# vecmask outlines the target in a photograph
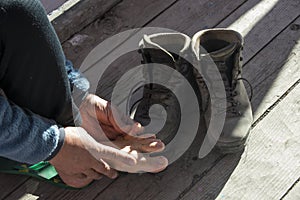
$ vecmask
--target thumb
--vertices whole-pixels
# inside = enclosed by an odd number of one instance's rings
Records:
[[[144,130],[144,128],[140,123],[136,122],[130,118],[130,117],[119,111],[116,107],[112,106],[110,106],[109,118],[112,125],[118,132],[123,133],[134,136],[139,134],[143,132]]]
[[[138,162],[137,161],[133,156],[127,153],[112,147],[104,145],[99,143],[93,138],[88,134],[86,132],[84,129],[79,129],[78,134],[78,136],[84,146],[94,158],[100,161],[102,160],[100,159],[107,159],[113,161],[118,161],[130,166],[134,165]]]
[[[111,167],[114,168],[118,168],[118,166],[114,166],[114,164],[112,163],[120,163],[120,162],[130,166],[132,166],[136,165],[137,161],[135,157],[129,154],[128,153],[115,148],[98,143],[97,148],[93,150],[90,150],[90,152],[96,159],[100,161],[102,159],[106,160]],[[109,161],[113,161],[113,162],[109,162]]]

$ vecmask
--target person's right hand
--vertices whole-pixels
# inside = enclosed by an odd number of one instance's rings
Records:
[[[168,163],[167,159],[161,156],[155,157],[145,157],[142,155],[138,155],[136,151],[120,150],[116,148],[104,145],[99,143],[86,132],[83,128],[77,127],[67,127],[65,130],[65,140],[63,146],[55,157],[49,161],[53,165],[64,182],[73,187],[82,187],[93,181],[101,178],[103,174],[111,178],[117,177],[117,173],[114,169],[121,171],[135,173],[143,171],[146,172],[157,172],[161,171],[167,167]]]
[[[65,131],[65,138],[63,146],[55,157],[49,161],[53,165],[64,182],[68,185],[79,188],[84,186],[95,180],[102,178],[102,174],[110,178],[117,178],[117,171],[111,168],[104,160],[109,161],[113,160],[116,164],[129,167],[136,164],[136,159],[132,156],[127,153],[108,146],[103,145],[95,141],[83,128],[77,127],[68,127],[64,129]]]

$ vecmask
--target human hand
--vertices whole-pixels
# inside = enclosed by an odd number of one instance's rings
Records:
[[[93,94],[89,94],[81,105],[80,108],[80,112],[82,120],[82,124],[81,125],[94,139],[98,141],[102,141],[108,138],[108,139],[113,140],[120,136],[128,134],[131,135],[136,135],[143,132],[143,127],[139,123],[135,122],[131,119],[118,111],[116,107],[115,107],[109,102]]]
[[[115,147],[124,151],[135,157],[138,163],[134,166],[129,167],[125,166],[118,170],[125,171],[130,173],[145,172],[149,172],[156,173],[161,171],[165,169],[168,165],[168,161],[164,156],[151,157],[146,153],[160,152],[164,150],[165,146],[154,134],[147,134],[137,137],[128,135],[120,136],[115,139],[116,140],[104,142],[102,143],[106,145]]]
[[[155,134],[143,134],[145,135],[137,136],[139,137],[129,135],[119,136],[114,140],[108,141],[101,141],[101,143],[105,145],[114,147],[122,150],[126,149],[126,152],[130,152],[134,150],[141,153],[150,153],[159,152],[163,151],[165,147],[164,143],[162,143],[160,139],[157,139]]]
[[[131,150],[129,151],[127,146],[120,150],[113,147],[102,144],[99,143],[90,136],[83,128],[77,127],[67,127],[65,130],[65,140],[62,147],[56,156],[48,162],[53,165],[64,182],[68,185],[80,188],[88,184],[94,180],[97,180],[101,178],[103,174],[110,178],[117,178],[117,170],[132,173],[142,172],[159,172],[166,168],[168,163],[167,159],[163,157],[151,157],[138,154],[136,150]]]
[[[112,162],[116,165],[123,166],[127,166],[129,167],[136,164],[136,159],[132,156],[127,153],[108,146],[103,145],[97,142],[90,136],[86,132],[83,128],[77,127],[66,127],[65,130],[65,140],[63,146],[55,157],[49,161],[56,169],[58,173],[64,182],[70,186],[79,188],[84,186],[95,180],[102,178],[102,174],[110,178],[117,178],[117,171],[111,168],[107,162]]]
[[[161,171],[167,167],[168,163],[167,159],[164,157],[150,157],[149,155],[139,154],[145,152],[149,153],[162,151],[165,146],[161,141],[155,138],[155,135],[149,135],[136,136],[143,132],[144,128],[138,123],[136,123],[131,119],[118,111],[116,107],[113,106],[108,102],[95,95],[89,94],[80,107],[80,111],[82,119],[82,126],[94,139],[102,144],[120,149],[128,153],[136,158],[138,162],[133,168],[133,166],[129,167],[121,163],[109,162],[110,166],[117,170],[133,173],[144,171],[145,172],[157,172]]]

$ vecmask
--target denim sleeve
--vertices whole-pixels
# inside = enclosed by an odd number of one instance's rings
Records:
[[[59,128],[53,120],[46,119],[27,110],[22,109],[16,105],[8,101],[4,96],[0,95],[0,126],[1,130],[0,139],[0,156],[13,160],[24,163],[33,164],[43,160],[46,160],[56,153],[61,147],[64,139],[64,130]]]
[[[45,160],[49,160],[55,156],[63,144],[64,138],[64,129],[57,126],[55,121],[46,119],[27,110],[21,108],[7,100],[4,96],[0,95],[0,127],[1,131],[0,138],[0,156],[23,163],[33,164]],[[77,107],[79,107],[81,103],[88,93],[89,86],[90,86],[88,81],[79,71],[74,69],[72,64],[70,61],[66,61],[66,69],[70,83],[74,101]]]
[[[78,69],[74,69],[72,62],[68,60],[66,60],[66,64],[65,65],[68,76],[70,83],[72,92],[72,96],[75,103],[77,107],[79,107],[81,103],[87,95],[90,87],[90,83],[89,82]]]

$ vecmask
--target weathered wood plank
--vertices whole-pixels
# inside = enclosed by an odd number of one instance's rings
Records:
[[[198,152],[203,140],[204,133],[205,130],[202,128],[188,151],[178,160],[171,165],[164,171],[154,175],[149,173],[138,175],[127,175],[121,177],[113,183],[103,192],[95,200],[105,199],[107,200],[122,199],[158,199],[167,200],[174,199],[187,187],[202,176],[202,173],[204,173],[216,164],[214,163],[222,157],[218,152],[213,151],[208,156],[201,160],[197,159]],[[204,121],[202,121],[200,126],[204,127]]]
[[[84,1],[79,1],[69,9],[67,6],[69,5],[64,5],[59,8],[52,13],[49,17],[59,37],[61,42],[65,42],[68,39],[73,35],[98,18],[102,16],[109,10],[122,0],[108,0],[110,1],[102,0],[86,0]],[[67,3],[72,3],[71,1]]]
[[[92,23],[81,31],[68,41],[64,42],[63,46],[66,56],[73,62],[76,67],[80,67],[81,64],[84,59],[90,52],[94,48],[101,42],[107,38],[122,31],[128,30],[132,28],[137,28],[142,27],[167,8],[172,4],[179,0],[167,0],[163,1],[161,0],[157,1],[151,0],[142,1],[136,0],[124,0],[112,9],[101,18]],[[73,42],[77,38],[83,38],[78,42]]]
[[[246,62],[252,58],[259,50],[271,41],[273,37],[277,34],[292,21],[298,17],[299,13],[299,0],[248,0],[236,10],[222,21],[220,24],[218,20],[214,20],[220,11],[229,13],[234,9],[234,5],[228,2],[224,2],[188,1],[181,1],[169,9],[149,24],[149,26],[156,26],[173,29],[187,34],[191,36],[198,31],[206,28],[221,27],[227,27],[239,31],[245,38],[245,56],[244,61]],[[202,7],[206,9],[205,13],[201,10]]]
[[[47,12],[48,13],[56,9],[68,0],[41,0],[41,1]]]
[[[300,50],[299,40],[300,36],[300,31],[293,28],[296,24],[300,24],[300,17],[287,28],[265,48],[257,55],[245,66],[243,76],[251,82],[254,92],[252,103],[252,107],[254,114],[254,120],[257,120],[271,105],[275,103],[277,99],[285,93],[289,87],[290,87],[297,81],[300,76],[299,60],[300,56],[299,52]]]
[[[69,58],[79,66],[83,59],[95,46],[106,38],[123,30],[136,27],[140,27],[148,23],[153,18],[177,0],[149,0],[145,1],[133,0],[125,0],[114,8],[102,18],[91,24],[81,31],[79,34],[84,35],[86,34],[90,36],[81,43],[73,45],[69,42],[64,42],[64,50],[68,58]],[[71,191],[58,188],[45,183],[35,181],[32,178],[14,192],[6,199],[16,200],[26,194],[32,194],[33,194],[41,199],[75,199],[92,199],[112,182],[108,179],[104,179],[96,182],[90,187],[86,189],[78,191]],[[1,188],[1,196],[5,196],[13,191],[18,185],[18,183],[23,183],[20,178],[20,176],[16,176],[7,175],[3,175],[5,182],[0,182],[4,184]],[[11,178],[6,182],[6,177]],[[92,8],[94,12],[100,12]],[[28,190],[28,188],[36,188],[34,189]],[[31,199],[30,195],[27,197]],[[88,8],[85,5],[84,8]],[[37,185],[37,188],[33,187]],[[58,32],[60,31],[56,28]],[[54,25],[55,27],[55,20]]]
[[[2,174],[0,172],[0,199],[2,199],[9,195],[9,194],[20,186],[30,178],[23,176],[12,175],[4,174]]]
[[[211,172],[198,183],[193,188],[186,196],[185,199],[214,199],[219,193],[219,198],[232,199],[242,199],[236,195],[243,195],[247,189],[247,195],[244,199],[270,199],[278,199],[276,195],[282,194],[287,190],[289,185],[294,183],[292,179],[280,180],[287,175],[297,178],[300,174],[283,173],[279,172],[284,165],[288,170],[296,165],[285,163],[284,159],[286,159],[286,149],[281,148],[283,144],[282,141],[286,141],[291,136],[284,132],[298,128],[296,121],[282,121],[288,118],[288,120],[299,119],[299,110],[289,110],[292,106],[290,100],[295,99],[295,94],[299,95],[299,85],[297,90],[291,94],[279,104],[279,108],[275,107],[266,119],[262,120],[252,131],[247,149],[232,176],[231,175],[233,168],[230,163],[235,161],[236,157],[234,155],[225,157],[221,162],[216,165]],[[293,28],[295,24],[300,24],[300,17],[290,26],[286,29],[268,45],[246,65],[244,72],[245,77],[253,83],[254,90],[253,105],[255,119],[259,118],[262,114],[284,94],[300,77],[300,69],[298,64],[300,60],[300,46],[299,41],[300,35],[300,31]],[[257,179],[251,179],[259,175],[268,166],[259,164],[264,163],[269,161],[264,159],[269,156],[270,159],[277,159],[279,164],[274,166],[270,165],[269,169],[273,176],[277,178],[275,182],[279,185],[286,184],[286,187],[279,188],[274,187],[279,193],[274,192],[274,196],[270,195],[269,190],[273,191],[273,183],[268,186],[269,182],[263,182]],[[253,190],[256,186],[260,188],[262,192],[271,196],[252,198],[251,193],[255,194],[259,191]],[[277,122],[281,123],[284,129],[272,128]],[[295,163],[299,162],[299,158],[294,158],[288,157]],[[255,173],[252,168],[257,165]],[[289,118],[289,115],[294,115],[294,118]],[[294,131],[292,132],[299,135],[299,132]],[[243,173],[248,170],[252,172],[247,173]],[[271,174],[266,173],[266,178]],[[285,104],[291,106],[285,108]],[[225,187],[221,193],[221,191],[225,184]],[[276,162],[273,160],[269,163]],[[283,120],[277,119],[278,117]],[[252,156],[250,160],[249,156]],[[227,185],[226,183],[229,178]]]
[[[186,34],[190,36],[202,29],[215,27],[222,20],[231,13],[239,6],[246,1],[229,1],[227,0],[222,2],[220,1],[203,1],[183,0],[185,1],[180,1],[175,5],[162,14],[151,22],[148,26],[169,28]],[[219,17],[222,16],[222,18]]]
[[[65,13],[57,17],[53,18],[52,24],[53,24],[55,28],[57,33],[62,41],[63,41],[70,37],[75,31],[79,31],[81,29],[86,25],[95,19],[100,17],[107,11],[117,3],[121,0],[104,1],[102,0],[86,0],[81,2],[67,11],[63,8],[59,8],[59,12]],[[6,196],[25,182],[28,178],[28,177],[12,175],[0,174],[0,199]],[[52,11],[54,7],[59,5],[54,3],[61,3],[62,5],[63,1],[57,2],[51,2],[41,1],[47,4],[44,4],[47,11]]]
[[[221,13],[215,10],[222,11],[228,15],[235,7],[237,2],[231,3],[229,2],[219,3],[208,1],[180,1],[163,13],[149,24],[148,26],[169,28],[174,30],[183,32],[191,36],[198,31],[205,28],[211,28],[217,25],[217,27],[227,27],[227,26],[240,32],[245,36],[245,41],[244,62],[247,62],[275,36],[292,21],[298,16],[299,3],[297,4],[298,0],[291,0],[293,1],[284,0],[279,2],[267,0],[262,1],[256,0],[250,0],[245,3],[219,24],[218,15]],[[102,84],[101,95],[106,98],[110,98],[112,87],[119,77],[112,74],[117,73],[122,73],[126,72],[127,68],[120,69],[120,67],[116,65],[117,67],[112,67],[110,72],[115,71],[109,74],[103,79]],[[136,59],[132,58],[118,63],[121,66],[135,66],[139,61]],[[250,19],[255,19],[252,24]],[[250,28],[252,28],[251,33]]]
[[[184,157],[179,160],[162,173],[162,177],[159,182],[155,177],[145,174],[141,176],[133,176],[133,175],[122,177],[114,183],[102,193],[98,197],[97,199],[117,199],[122,196],[126,199],[174,199],[183,191],[196,180],[207,170],[222,156],[214,151],[213,156],[209,155],[205,160],[188,161],[191,157],[188,158]],[[223,5],[224,4],[215,4],[208,6],[210,1],[202,1],[199,7],[193,5],[194,1],[180,1],[164,13],[156,18],[149,26],[160,26],[159,21],[163,24],[167,21],[173,22],[177,20],[178,24],[185,26],[187,22],[185,20],[191,16],[194,16],[196,12],[200,19],[206,19],[208,24],[208,13],[212,13],[215,10],[222,10],[222,12],[215,13],[213,19],[210,15],[210,23],[215,25],[226,16],[244,2],[230,1],[223,2],[227,5],[223,12]],[[192,155],[192,157],[196,157],[201,143],[198,142],[197,145],[193,145],[187,153]],[[133,59],[128,59],[128,61],[123,60],[122,65],[129,66],[134,66],[137,62]],[[182,168],[181,165],[185,166],[186,161],[193,163],[186,168]],[[198,30],[207,26],[199,23]],[[178,15],[173,15],[175,19],[170,18],[172,13],[176,13]],[[188,20],[189,22],[188,26],[196,22]],[[113,78],[110,75],[109,84],[111,84]],[[111,92],[111,88],[107,88],[107,93]],[[168,20],[165,20],[165,16],[169,16]],[[174,29],[179,30],[181,29],[172,27]],[[186,12],[186,10],[190,10],[190,12]],[[190,9],[197,7],[197,9]],[[209,163],[207,160],[209,157]],[[179,18],[181,21],[178,22]]]
[[[103,178],[102,180],[95,182],[90,186],[84,189],[80,190],[72,190],[62,189],[52,185],[48,183],[38,181],[35,179],[30,179],[27,181],[20,187],[5,199],[10,200],[20,199],[21,197],[25,197],[29,200],[34,200],[37,198],[43,200],[43,199],[48,200],[55,199],[66,200],[75,199],[73,200],[91,199],[95,198],[96,195],[103,190],[112,182],[111,180],[107,178]]]
[[[238,7],[246,1],[243,0],[235,1],[227,0],[222,2],[224,3],[219,3],[206,0],[202,1],[186,0],[179,1],[148,24],[146,26],[153,27],[161,27],[166,28],[185,33],[191,36],[196,32],[202,29],[210,27],[214,27],[215,26]],[[113,88],[108,86],[114,85],[120,76],[114,74],[121,74],[125,73],[128,67],[134,67],[139,63],[140,65],[141,56],[136,56],[136,58],[125,59],[117,63],[113,66],[111,66],[110,75],[108,72],[101,83],[102,88],[98,89],[100,90],[102,96],[109,99]],[[125,88],[127,84],[123,84]],[[94,72],[90,72],[91,75]],[[217,10],[220,12],[215,12]],[[138,44],[138,41],[135,42]],[[111,85],[104,85],[109,84]]]
[[[300,143],[300,128],[299,124],[300,106],[300,85],[296,86],[289,95],[276,106],[269,115],[254,128],[248,147],[241,160],[230,177],[228,181],[216,199],[280,199],[285,193],[294,183],[300,175]],[[217,166],[186,195],[184,199],[205,199],[209,193],[213,190],[215,182],[229,176],[226,172],[228,168],[225,164],[231,160],[231,156],[226,156]],[[207,189],[202,192],[198,192],[200,187]]]
[[[244,61],[246,62],[250,60],[259,50],[271,41],[274,36],[281,32],[284,27],[285,27],[299,16],[299,11],[300,7],[299,0],[264,0],[260,1],[256,0],[249,0],[221,23],[217,27],[228,27],[235,30],[239,31],[244,36],[245,42]]]
[[[287,194],[283,199],[284,200],[296,200],[300,199],[300,187],[299,180]]]
[[[161,184],[161,187],[159,187],[161,191],[160,195],[164,198],[164,197],[167,199],[168,196],[165,196],[166,195],[165,191],[166,190],[169,192],[167,193],[174,192],[174,190],[177,190],[177,187],[173,187],[175,186],[171,184],[168,185],[170,186],[166,188],[163,187],[164,186],[169,184],[167,183],[172,183],[170,182],[175,180],[173,179],[170,180],[172,181],[168,181],[164,182],[166,184],[164,185]],[[209,157],[208,162],[210,162],[210,166],[212,165],[211,162],[213,160],[218,160],[214,158],[219,158],[219,156],[217,153],[213,158]],[[79,48],[76,48],[77,52],[77,56],[82,52],[81,49],[83,47],[80,47],[76,46]],[[193,179],[190,177],[188,178],[187,178],[186,183],[192,183],[193,181]],[[182,180],[186,181],[185,180],[186,178],[182,177],[184,176],[179,176],[179,181]],[[150,195],[146,194],[144,195],[150,198],[153,197],[150,191]],[[271,36],[269,35],[270,40],[274,37],[275,33],[273,36],[271,33]],[[175,194],[174,197],[181,192],[182,191],[180,191]],[[195,168],[191,167],[191,169],[195,169],[197,167],[195,164]],[[195,177],[194,181],[195,180],[198,180],[197,177],[196,175]],[[202,165],[202,161],[200,164],[198,162],[198,165]],[[184,174],[187,176],[191,176],[189,175],[191,174]],[[139,180],[142,182],[143,180],[144,179]],[[158,182],[160,181],[156,181],[155,184]],[[164,192],[163,190],[162,192],[163,188],[165,189]],[[94,40],[89,42],[94,42]],[[149,182],[150,182],[153,180],[151,179]],[[173,175],[174,177],[174,173],[173,171]],[[184,185],[188,185],[190,184],[186,184]],[[140,196],[138,197],[142,197],[144,196]],[[189,161],[189,159],[186,160]],[[164,179],[164,177],[161,178]],[[177,175],[176,172],[175,174]],[[207,166],[209,166],[208,164]],[[128,177],[130,177],[129,175]],[[160,177],[159,175],[158,177]],[[126,182],[125,180],[124,182]],[[134,195],[136,195],[135,193]],[[155,190],[154,191],[155,193]]]
[[[172,179],[158,183],[163,190],[157,191],[156,186],[152,191],[151,186],[140,189],[140,183],[139,181],[132,183],[134,188],[132,190],[127,188],[126,189],[128,196],[138,198],[152,199],[153,198],[161,198],[172,199],[178,195],[178,191],[182,191],[182,187],[183,183],[180,178],[182,174],[171,172],[172,175],[176,174],[176,178],[181,180],[176,183],[176,181]],[[268,29],[268,30],[265,34],[269,36],[263,42],[257,43],[256,53],[262,49],[264,45],[271,41],[276,35],[279,32],[296,17],[297,17],[297,13],[294,12],[288,17],[284,19],[286,23],[280,23],[280,25],[276,27],[276,31]],[[255,92],[259,90],[259,88],[264,86],[266,88],[270,87],[273,81],[272,78],[269,80],[265,80],[268,85],[262,85],[261,81],[257,82],[254,79],[257,74],[261,74],[270,66],[265,64],[266,68],[262,68],[261,65],[256,63],[255,67],[245,67],[249,69],[248,73],[252,74],[250,82],[254,81]],[[280,56],[283,52],[279,52],[273,57],[271,56],[273,52],[274,46],[271,50],[271,53],[267,54],[270,58],[269,61],[275,60],[278,61],[279,65],[277,65],[277,71],[279,71],[283,63],[289,55],[290,51],[296,43],[290,40],[290,48],[283,48],[284,53]],[[102,197],[109,198],[109,194],[113,191],[121,190],[123,193],[122,185],[126,185],[127,181],[125,177],[123,180],[119,180],[116,182],[102,194],[99,196],[99,200]],[[166,23],[178,20],[180,22],[185,21],[184,26],[188,27],[192,24],[187,24],[188,20],[182,19],[184,15],[179,15],[177,11],[172,10],[176,5],[175,6],[166,11],[162,16],[172,16],[171,13],[176,13],[180,16],[175,20],[171,20],[169,17],[168,20],[164,21]],[[233,167],[237,162],[239,158],[238,156],[234,156],[231,160],[231,168],[227,169],[230,172]],[[252,35],[252,32],[248,37],[248,42],[255,42],[256,35]],[[277,8],[275,9],[280,13],[278,14],[280,17],[283,9],[285,13],[291,12],[284,7],[281,9]],[[132,196],[137,190],[148,191],[138,196]],[[261,107],[261,109],[256,116],[260,116],[267,108],[266,105]],[[152,23],[148,25],[159,25],[159,22],[153,23],[160,20],[161,15]],[[265,91],[258,96],[254,97],[254,99],[258,99],[264,96],[267,91]],[[285,89],[281,87],[283,94],[291,85],[287,84]],[[270,18],[263,23],[271,23]],[[292,32],[295,34],[293,38],[298,38],[297,33]],[[269,73],[272,74],[272,69],[275,69],[270,67],[270,71],[268,70]],[[256,109],[259,105],[259,101],[254,107]],[[181,6],[178,10],[182,9],[186,13],[184,8]],[[168,28],[173,28],[175,27],[169,24]],[[272,16],[277,16],[273,11]],[[279,97],[275,98],[271,98],[276,101]],[[266,58],[266,56],[262,53],[262,57]],[[253,75],[254,70],[258,72]],[[171,9],[173,12],[168,13]],[[249,10],[253,7],[248,7]],[[266,10],[261,10],[262,13]],[[134,185],[139,185],[139,186],[134,187]],[[176,187],[176,192],[173,191]],[[189,17],[187,13],[185,16]],[[179,27],[175,29],[180,30]],[[247,58],[250,60],[251,56]],[[246,78],[250,78],[248,75]],[[263,28],[261,31],[264,32]],[[255,55],[253,53],[252,57]],[[187,5],[191,5],[187,3]],[[277,43],[275,46],[279,44]],[[248,48],[247,46],[244,48]],[[273,65],[276,63],[272,63]],[[297,76],[296,74],[293,75]],[[254,4],[251,5],[254,6]],[[195,23],[195,21],[192,22]],[[294,66],[297,67],[297,65]]]

